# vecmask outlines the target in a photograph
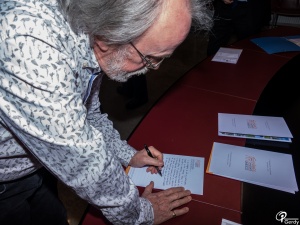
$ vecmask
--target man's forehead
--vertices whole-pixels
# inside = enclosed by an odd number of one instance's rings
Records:
[[[191,23],[191,15],[189,7],[188,0],[166,0],[166,3],[164,3],[162,8],[162,12],[152,26],[140,37],[138,41],[142,44],[145,51],[157,51],[152,54],[159,54],[170,55],[175,49],[186,37],[190,29]],[[172,5],[169,3],[172,2]],[[151,47],[151,49],[147,48]],[[157,48],[156,50],[153,48]]]

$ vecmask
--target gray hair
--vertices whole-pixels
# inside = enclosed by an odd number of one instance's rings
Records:
[[[115,44],[119,45],[126,44],[134,40],[143,34],[155,21],[162,9],[163,0],[57,0],[60,3],[61,9],[74,32],[78,33],[83,32],[88,34],[93,42],[93,36],[97,36],[108,44]],[[212,20],[207,8],[208,2],[211,0],[190,0],[191,4],[191,10],[193,25],[198,30],[206,30],[210,28]]]

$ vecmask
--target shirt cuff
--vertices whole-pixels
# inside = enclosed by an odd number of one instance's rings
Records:
[[[141,210],[138,221],[137,220],[136,225],[141,225],[139,224],[148,225],[152,225],[154,222],[154,213],[152,205],[150,201],[144,198],[140,197],[140,202]]]

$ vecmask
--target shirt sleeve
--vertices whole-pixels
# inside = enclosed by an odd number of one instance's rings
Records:
[[[137,151],[129,145],[128,145],[126,141],[121,139],[119,132],[113,127],[113,122],[108,119],[108,115],[101,113],[100,108],[99,95],[101,74],[96,80],[95,80],[91,91],[91,95],[86,102],[86,106],[88,110],[87,119],[91,125],[101,132],[103,135],[104,140],[106,144],[107,149],[113,152],[118,159],[124,167],[127,167],[129,162],[133,156]]]
[[[108,121],[107,116],[96,111],[88,113],[86,108],[82,103],[81,78],[76,76],[70,65],[72,60],[56,48],[55,44],[48,44],[38,38],[27,36],[17,36],[7,39],[1,43],[0,63],[1,67],[0,74],[0,95],[1,99],[0,114],[5,125],[16,137],[27,152],[36,159],[64,183],[70,187],[81,197],[102,211],[107,218],[115,224],[153,224],[153,211],[149,201],[140,197],[137,188],[125,173],[121,163],[126,164],[135,151],[123,141],[119,140],[119,134],[112,128],[112,124]],[[89,110],[99,108],[100,103],[96,102]],[[91,120],[96,113],[98,122]]]

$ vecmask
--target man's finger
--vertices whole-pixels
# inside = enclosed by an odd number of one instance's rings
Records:
[[[146,186],[144,191],[142,195],[143,196],[145,197],[146,196],[152,193],[152,191],[154,187],[154,183],[152,180],[149,184],[149,185]]]
[[[176,200],[171,203],[171,207],[174,208],[176,208],[189,202],[193,199],[192,198],[191,196],[187,196]]]
[[[190,196],[191,194],[192,193],[188,190],[183,190],[185,191],[176,192],[170,195],[170,200],[173,201],[183,198],[187,196]]]
[[[175,187],[167,189],[163,191],[162,190],[162,194],[164,194],[166,196],[172,195],[172,194],[184,191],[184,188],[182,187]]]
[[[189,208],[187,207],[183,207],[185,208],[176,209],[171,211],[172,215],[170,216],[173,218],[179,216],[180,216],[187,213],[189,210]],[[175,213],[175,217],[174,215]]]

